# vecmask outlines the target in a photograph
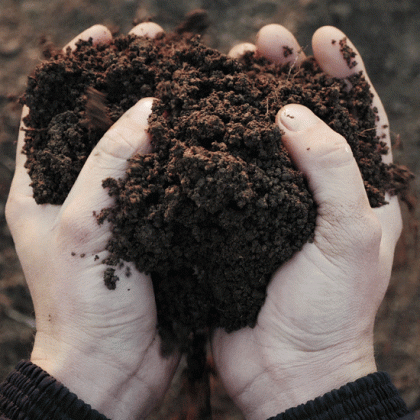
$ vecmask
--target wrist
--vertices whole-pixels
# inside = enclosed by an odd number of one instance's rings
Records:
[[[240,397],[241,402],[248,401],[242,409],[247,420],[264,420],[283,412],[290,408],[298,406],[314,399],[377,371],[372,344],[367,344],[360,343],[356,346],[339,349],[328,349],[313,353],[309,352],[293,353],[292,357],[288,357],[287,351],[280,354],[267,355],[265,372],[257,378]]]
[[[38,366],[66,387],[80,399],[105,416],[112,419],[143,418],[153,409],[156,402],[156,397],[147,386],[135,372],[128,373],[124,366],[119,366],[114,360],[108,359],[101,354],[100,345],[93,343],[88,346],[69,345],[38,333],[35,338],[35,342],[31,357],[31,362]]]

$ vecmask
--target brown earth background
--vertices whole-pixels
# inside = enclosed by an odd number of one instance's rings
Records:
[[[377,367],[388,372],[410,408],[420,409],[420,251],[417,247],[419,211],[416,200],[420,186],[420,2],[416,0],[280,0],[274,1],[252,0],[143,0],[0,0],[0,380],[2,380],[20,359],[29,357],[34,331],[34,317],[32,304],[4,216],[4,208],[14,170],[15,143],[20,117],[20,109],[10,97],[18,97],[25,89],[27,75],[41,60],[40,37],[45,36],[60,47],[86,28],[97,23],[105,24],[111,29],[126,33],[132,26],[133,19],[141,20],[150,17],[169,31],[182,21],[185,14],[198,7],[208,11],[212,24],[204,39],[205,44],[224,52],[240,41],[253,41],[259,27],[269,23],[281,23],[294,33],[308,55],[311,51],[310,42],[313,32],[320,26],[333,25],[344,31],[357,47],[363,58],[372,81],[387,110],[395,145],[394,154],[396,162],[407,165],[418,177],[412,184],[410,208],[403,204],[404,230],[397,249],[391,283],[377,320],[375,335]],[[153,414],[149,419],[181,419],[180,406],[188,403],[182,389],[182,377],[179,372],[160,411]],[[213,419],[243,419],[225,395],[217,379],[212,377]]]

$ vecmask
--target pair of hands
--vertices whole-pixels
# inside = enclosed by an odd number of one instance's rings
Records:
[[[278,112],[277,123],[284,132],[283,141],[295,163],[306,176],[319,209],[314,243],[308,244],[274,274],[256,326],[228,334],[221,330],[216,331],[211,342],[214,361],[227,391],[248,419],[265,419],[372,372],[376,370],[373,352],[373,325],[376,312],[388,285],[395,245],[401,231],[401,218],[397,197],[388,198],[389,204],[377,209],[370,208],[358,167],[345,140],[307,109],[298,105],[288,105]],[[34,303],[37,329],[31,360],[65,385],[87,403],[111,419],[144,418],[166,393],[179,361],[179,354],[161,358],[154,293],[150,277],[136,271],[132,265],[129,278],[124,271],[117,273],[121,280],[116,290],[110,291],[104,286],[102,259],[107,256],[106,245],[111,234],[108,224],[98,225],[92,213],[112,205],[112,200],[102,186],[102,179],[124,177],[129,157],[136,153],[150,152],[150,140],[146,131],[153,98],[145,98],[125,113],[107,132],[89,156],[71,192],[62,206],[37,205],[32,196],[31,182],[24,165],[26,157],[21,152],[25,134],[19,134],[15,174],[6,208],[6,215]],[[298,65],[305,56],[292,34],[279,25],[267,25],[258,33],[256,45],[242,43],[229,53],[235,57],[252,48],[273,61]],[[337,28],[323,27],[313,35],[313,52],[322,69],[334,77],[345,78],[364,69],[359,55],[357,67],[349,69],[336,42],[345,36]],[[97,25],[84,32],[67,45],[74,49],[77,39],[93,39],[94,43],[108,43],[113,38],[107,28]],[[387,117],[376,93],[373,104],[379,109],[378,135],[384,134],[390,144]],[[132,29],[132,33],[153,37],[163,29],[153,23],[143,23]],[[284,59],[283,45],[293,49],[293,54]],[[390,153],[383,160],[392,160]]]

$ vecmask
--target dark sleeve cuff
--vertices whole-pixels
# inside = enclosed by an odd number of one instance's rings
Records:
[[[397,390],[391,382],[389,375],[383,372],[376,372],[315,399],[306,403],[290,409],[267,420],[376,420],[380,419],[385,420],[389,420],[400,419],[409,414],[408,410],[405,403],[399,395]]]
[[[21,361],[14,370],[0,386],[0,419],[40,419],[93,420],[107,420],[107,418],[86,404],[54,378],[37,366],[28,361]]]

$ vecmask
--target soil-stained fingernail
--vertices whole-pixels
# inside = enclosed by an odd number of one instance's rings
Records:
[[[310,110],[303,105],[291,104],[292,105],[287,105],[281,109],[277,115],[277,122],[281,128],[291,131],[295,132],[304,131],[315,125],[319,122],[319,118]]]

